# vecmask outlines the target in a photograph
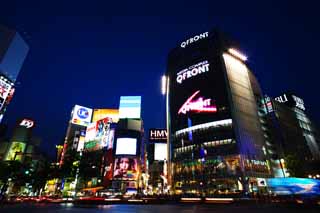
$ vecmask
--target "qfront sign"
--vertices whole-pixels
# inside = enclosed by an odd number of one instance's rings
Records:
[[[164,142],[168,141],[167,140],[167,130],[165,129],[150,129],[149,132],[149,141]]]
[[[203,32],[205,33],[200,34],[188,39],[189,40],[187,40],[183,42],[182,42],[180,46],[183,48],[184,48],[188,45],[194,42],[198,42],[197,41],[208,37],[208,32]]]
[[[202,61],[202,62],[195,64],[177,73],[177,77],[176,79],[177,83],[181,84],[184,80],[191,78],[198,75],[209,71],[209,65],[208,61]]]
[[[186,100],[186,101],[181,107],[178,112],[178,114],[185,114],[188,112],[199,112],[197,113],[206,112],[217,112],[217,107],[213,104],[211,102],[211,98],[205,99],[202,97],[200,97],[196,99],[195,98],[200,92],[200,90],[198,90]]]
[[[20,123],[19,125],[27,128],[28,129],[33,127],[34,125],[34,121],[27,119],[23,119]]]

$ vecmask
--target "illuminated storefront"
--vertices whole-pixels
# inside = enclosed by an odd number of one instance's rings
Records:
[[[113,148],[113,153],[114,159],[113,164],[109,166],[112,172],[112,188],[124,194],[138,193],[138,189],[142,187],[140,183],[142,172],[144,168],[144,162],[143,155],[144,157],[143,138],[143,129],[141,117],[141,96],[120,96],[119,113],[119,119],[115,133],[115,138]],[[110,171],[109,169],[105,175],[110,175]]]
[[[169,170],[171,179],[170,181],[176,193],[209,194],[217,193],[222,190],[235,191],[245,187],[238,181],[253,177],[266,177],[270,175],[268,166],[261,148],[264,143],[258,115],[258,111],[250,77],[251,72],[245,63],[246,58],[234,49],[232,41],[226,40],[222,34],[216,31],[202,33],[202,38],[196,36],[183,42],[169,53],[167,68],[167,82],[169,83],[167,95],[167,101],[168,111],[167,120],[169,132],[169,157],[170,161]]]

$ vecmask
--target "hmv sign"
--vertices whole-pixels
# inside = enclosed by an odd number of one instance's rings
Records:
[[[27,128],[28,129],[33,127],[34,125],[34,121],[27,119],[23,119],[20,123],[19,125]]]
[[[167,129],[150,129],[149,132],[149,141],[154,142],[166,142],[167,140],[168,135],[167,133]]]

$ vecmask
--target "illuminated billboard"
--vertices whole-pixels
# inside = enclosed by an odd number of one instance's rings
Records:
[[[136,180],[138,177],[138,165],[137,160],[136,158],[120,157],[122,158],[117,158],[115,159],[114,168],[113,178],[115,179],[130,180]]]
[[[304,101],[299,97],[293,94],[293,93],[288,92],[283,94],[282,95],[275,98],[274,99],[278,102],[283,103],[288,106],[290,107],[294,107],[298,108],[302,110],[305,110]]]
[[[11,91],[12,85],[7,79],[2,76],[0,76],[0,109],[1,109],[6,101],[6,100],[9,95]]]
[[[149,132],[149,141],[152,142],[166,142],[167,140],[167,129],[150,129]]]
[[[95,122],[102,119],[107,117],[111,119],[113,123],[117,123],[119,119],[119,110],[117,109],[94,109],[93,111],[92,122]]]
[[[167,144],[165,143],[155,143],[154,146],[155,146],[154,149],[154,160],[162,161],[166,159],[167,159]]]
[[[18,142],[12,142],[6,157],[5,160],[17,160],[21,161],[23,153],[24,153],[26,147],[26,143]]]
[[[77,152],[79,152],[83,150],[84,148],[85,137],[84,136],[80,136],[79,139],[77,148]]]
[[[114,129],[111,129],[111,122],[110,124],[111,119],[107,118],[104,118],[88,125],[87,128],[85,139],[84,148],[85,150],[92,151],[105,148],[107,149],[111,149],[113,148],[114,134]]]
[[[72,117],[71,122],[74,124],[85,126],[87,126],[91,121],[92,113],[92,109],[84,107],[77,105],[75,105],[72,112]]]
[[[120,97],[119,114],[119,118],[141,118],[141,96],[122,96]]]
[[[178,114],[185,114],[188,112],[199,112],[197,113],[206,112],[216,112],[217,110],[216,106],[212,103],[211,104],[212,100],[210,98],[206,99],[202,98],[204,97],[198,97],[196,100],[196,98],[200,92],[200,90],[198,90],[189,97],[186,101],[180,108],[178,112]]]
[[[320,195],[320,180],[304,178],[292,178],[288,177],[290,178],[271,178],[267,179],[267,184],[269,188],[273,193],[281,195],[303,194],[313,194]]]
[[[24,127],[28,129],[34,127],[34,121],[29,119],[23,119],[20,123],[19,125]]]
[[[228,97],[228,86],[226,83],[225,74],[223,69],[224,65],[220,57],[213,54],[214,48],[210,49],[212,45],[205,39],[199,43],[183,50],[180,49],[170,53],[168,60],[168,72],[167,74],[170,80],[169,87],[169,108],[171,129],[173,133],[179,130],[190,127],[206,123],[223,120],[231,118],[231,109]]]
[[[117,138],[116,149],[116,155],[136,155],[137,147],[137,139],[135,138]]]

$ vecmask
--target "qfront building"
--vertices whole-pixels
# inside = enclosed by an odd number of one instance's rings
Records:
[[[223,193],[236,193],[242,190],[248,191],[257,190],[264,190],[266,181],[263,179],[271,176],[270,170],[264,150],[264,139],[258,112],[260,99],[263,97],[258,83],[246,62],[246,57],[240,53],[238,44],[229,39],[217,30],[196,35],[184,41],[169,53],[167,64],[166,84],[167,90],[167,112],[168,140],[169,178],[169,183],[175,193],[206,195],[213,195]]]

